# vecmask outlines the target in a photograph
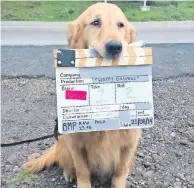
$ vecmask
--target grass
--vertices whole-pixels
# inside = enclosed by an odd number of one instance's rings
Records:
[[[88,1],[84,2],[74,1],[64,2],[66,1],[52,1],[44,2],[46,1],[38,2],[32,2],[28,1],[24,2],[8,1],[2,1],[1,4],[1,20],[4,21],[64,21],[71,21],[78,17],[85,9],[91,5],[97,2]],[[123,11],[127,18],[131,21],[175,21],[194,20],[194,1],[182,2],[175,1],[167,2],[155,2],[148,2],[152,9],[148,12],[144,12],[140,11],[141,2],[112,2],[118,5]]]
[[[10,182],[13,183],[19,183],[25,180],[39,179],[38,178],[38,176],[36,175],[27,173],[25,170],[22,170],[19,172],[18,173],[14,178],[10,179]]]

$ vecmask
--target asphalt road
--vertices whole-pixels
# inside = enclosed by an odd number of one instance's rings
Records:
[[[155,81],[153,82],[155,117],[155,126],[150,129],[144,130],[138,150],[136,161],[136,168],[132,175],[128,177],[126,188],[190,188],[194,187],[194,141],[193,137],[194,133],[194,96],[194,44],[152,44],[154,60],[153,69],[153,77]],[[52,54],[52,50],[61,46],[2,46],[2,65],[1,63],[2,79],[1,87],[2,89],[2,107],[1,111],[2,115],[2,135],[1,141],[5,143],[28,139],[52,133],[56,114],[56,92]],[[2,169],[2,188],[54,188],[68,188],[74,186],[67,184],[62,176],[62,169],[55,167],[49,170],[42,172],[36,177],[21,175],[21,166],[28,158],[37,155],[42,152],[54,142],[53,138],[47,140],[6,148],[2,148],[2,159],[1,163]],[[94,188],[109,188],[108,183],[100,184],[94,180]]]
[[[60,46],[55,45],[51,46],[2,46],[2,62],[1,66],[2,70],[2,75],[11,76],[38,76],[55,77],[55,70],[53,64],[53,60],[52,53],[53,49],[58,48],[65,48],[65,46]],[[194,62],[193,64],[194,56],[194,43],[192,44],[147,44],[153,48],[153,57],[154,61],[153,66],[153,78],[154,80],[172,77],[176,77],[185,75],[190,74],[194,74]]]
[[[62,45],[67,44],[67,27],[69,22],[11,22],[2,22],[2,45],[51,45],[55,44]],[[137,39],[146,41],[148,43],[194,43],[194,21],[184,21],[178,22],[174,21],[172,22],[133,22],[130,24],[134,25],[137,30],[138,34]]]

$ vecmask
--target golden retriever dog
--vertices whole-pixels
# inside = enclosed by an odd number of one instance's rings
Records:
[[[91,188],[91,175],[96,174],[102,176],[105,174],[111,174],[111,188],[125,188],[126,184],[126,179],[127,177],[133,169],[133,161],[139,141],[141,133],[140,129],[128,129],[122,130],[101,131],[80,133],[62,134],[57,142],[42,155],[39,157],[25,163],[24,168],[29,172],[35,173],[49,167],[55,163],[59,164],[64,170],[64,176],[66,181],[77,180],[77,188]],[[128,44],[136,41],[136,32],[135,28],[131,26],[120,8],[113,4],[107,3],[96,3],[83,12],[78,18],[69,25],[68,43],[69,48],[80,49],[85,49],[91,46],[95,48],[103,58],[110,57],[115,58],[121,55],[123,50]]]

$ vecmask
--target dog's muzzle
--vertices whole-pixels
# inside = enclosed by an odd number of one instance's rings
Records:
[[[116,40],[111,40],[113,41],[110,41],[105,44],[105,48],[108,55],[113,57],[117,56],[121,53],[122,49],[122,43],[121,42]]]

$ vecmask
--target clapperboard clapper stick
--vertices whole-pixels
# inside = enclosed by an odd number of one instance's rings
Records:
[[[153,96],[152,85],[152,47],[145,47],[141,41],[129,45],[124,51],[121,57],[113,59],[102,58],[94,48],[84,49],[54,49],[54,65],[56,69],[57,108],[58,122],[58,132],[63,134],[68,133],[102,131],[138,128],[145,128],[152,127],[154,123]]]

